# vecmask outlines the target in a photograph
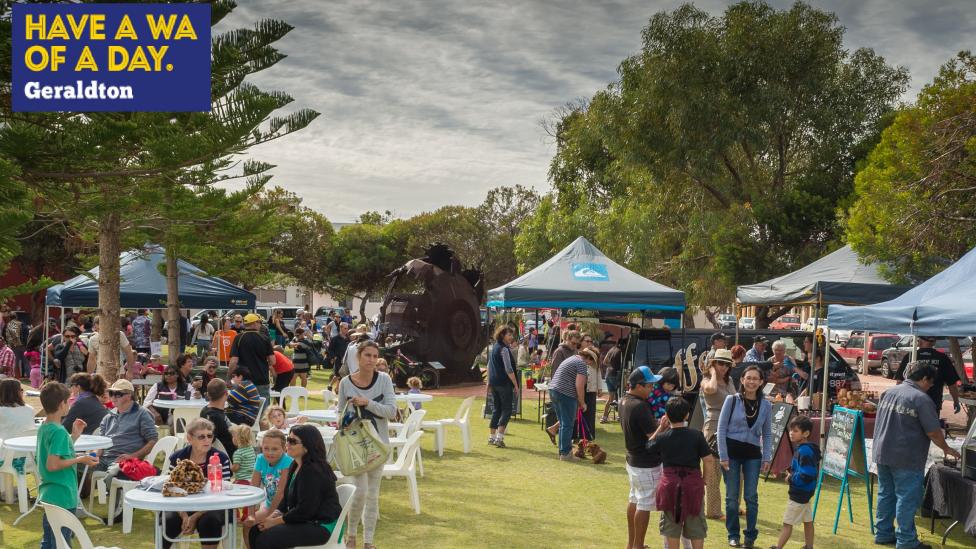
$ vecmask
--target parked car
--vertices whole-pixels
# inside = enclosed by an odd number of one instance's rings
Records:
[[[887,333],[869,333],[867,337],[868,353],[866,362],[867,370],[864,369],[864,358],[865,336],[861,333],[857,333],[840,345],[837,351],[845,360],[848,364],[854,366],[854,370],[861,374],[869,373],[875,368],[881,366],[882,352],[896,344],[899,340],[899,335]]]
[[[814,324],[815,318],[811,317],[802,323],[800,329],[803,331],[808,331],[812,332],[814,329]],[[818,329],[826,329],[828,325],[826,318],[818,318],[816,323]]]
[[[881,364],[881,374],[888,378],[894,378],[904,356],[911,354],[912,350],[913,337],[910,335],[902,335],[896,343],[882,353]],[[934,348],[949,355],[949,341],[945,338],[937,338]],[[970,338],[959,338],[959,342],[961,349],[964,354],[964,364],[965,362],[965,352],[970,351],[971,358],[971,352],[972,342]]]
[[[719,314],[716,318],[719,324],[721,329],[734,329],[736,326],[736,319],[735,315],[731,314]]]
[[[968,380],[973,381],[974,379],[974,368],[973,351],[972,346],[963,353],[964,370]]]
[[[769,328],[775,330],[800,330],[800,320],[799,316],[790,314],[791,315],[783,315],[771,323],[770,322]]]
[[[740,317],[739,320],[739,329],[746,329],[750,330],[755,329],[755,317]]]
[[[829,334],[831,342],[840,343],[844,343],[849,339],[852,334],[852,330],[830,329]]]

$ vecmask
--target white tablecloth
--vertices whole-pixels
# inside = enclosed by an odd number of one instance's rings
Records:
[[[202,410],[208,403],[208,401],[204,399],[193,399],[187,400],[183,399],[171,400],[157,399],[153,401],[152,406],[156,408],[181,409],[197,409]]]

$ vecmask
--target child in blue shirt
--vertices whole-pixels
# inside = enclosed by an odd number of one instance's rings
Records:
[[[777,544],[770,549],[782,549],[791,537],[794,526],[802,523],[804,527],[805,549],[812,549],[814,542],[814,529],[812,505],[810,501],[815,492],[821,454],[818,446],[809,441],[813,426],[812,421],[807,416],[797,416],[791,420],[788,426],[790,439],[796,447],[790,468],[789,483],[789,501],[784,515],[782,531]]]
[[[285,453],[286,438],[283,432],[276,429],[270,429],[265,433],[261,442],[261,453],[257,457],[254,464],[254,471],[251,478],[251,485],[264,488],[266,495],[265,500],[252,516],[255,522],[260,522],[276,509],[284,495],[284,491],[277,488],[287,486],[288,470],[294,460]],[[251,522],[250,518],[245,524],[246,526]]]

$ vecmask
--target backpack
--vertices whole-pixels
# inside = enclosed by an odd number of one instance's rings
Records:
[[[310,366],[319,366],[324,364],[325,360],[323,356],[312,342],[303,342],[306,352],[307,361]]]

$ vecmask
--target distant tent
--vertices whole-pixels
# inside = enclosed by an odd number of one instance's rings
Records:
[[[869,304],[891,299],[907,291],[911,286],[892,285],[882,277],[877,264],[863,264],[855,251],[847,245],[794,272],[757,284],[738,286],[737,291],[737,301],[740,305]]]
[[[683,292],[665,286],[640,276],[610,260],[605,254],[584,238],[580,237],[544,263],[507,284],[489,291],[487,306],[492,307],[502,307],[581,309],[618,312],[635,311],[683,311],[685,307],[685,297]]]
[[[873,305],[860,307],[836,306],[829,307],[828,321],[831,328],[864,330],[952,337],[964,337],[976,334],[976,313],[973,308],[976,303],[976,247],[953,265],[895,299]]]
[[[165,252],[162,247],[152,246],[147,249],[123,252],[120,257],[121,295],[121,307],[131,309],[160,309],[166,307],[166,278],[160,270],[160,266],[165,264]],[[254,309],[256,301],[255,295],[220,278],[208,276],[200,269],[184,261],[178,261],[180,307],[198,309],[232,309],[237,308]],[[99,268],[95,267],[86,274],[80,275],[48,289],[46,295],[46,306],[51,307],[98,307],[98,282]]]

